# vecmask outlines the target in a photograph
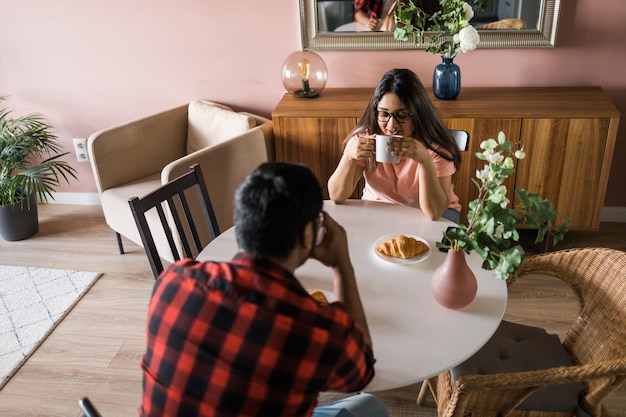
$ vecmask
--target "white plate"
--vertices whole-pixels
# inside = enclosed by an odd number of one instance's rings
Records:
[[[376,255],[380,258],[388,262],[401,265],[407,265],[417,263],[423,261],[429,257],[432,250],[430,244],[424,239],[418,236],[404,233],[396,233],[383,236],[376,240],[373,246],[373,250]],[[386,241],[396,237],[400,235],[404,235],[408,237],[412,237],[422,242],[428,246],[428,250],[427,251],[413,257],[405,259],[388,256],[385,255],[376,250],[376,248]]]

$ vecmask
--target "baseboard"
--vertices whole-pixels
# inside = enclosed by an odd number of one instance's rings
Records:
[[[613,222],[626,223],[626,207],[603,207],[601,218],[601,222]]]
[[[57,193],[52,193],[53,198],[48,199],[48,204],[63,204],[86,205],[101,205],[99,194],[95,193],[64,193],[61,192]]]
[[[88,205],[102,205],[98,193],[53,193],[54,199],[50,199],[48,203],[55,204],[65,204]],[[626,207],[603,207],[601,215],[601,222],[615,222],[626,223]]]

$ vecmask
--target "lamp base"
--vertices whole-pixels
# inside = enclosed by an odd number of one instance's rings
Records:
[[[289,91],[291,94],[299,98],[313,98],[318,96],[320,92],[320,90],[312,89],[306,90],[301,89],[293,91]]]

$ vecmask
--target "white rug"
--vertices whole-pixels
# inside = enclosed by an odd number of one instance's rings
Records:
[[[46,337],[95,282],[102,273],[28,267],[0,266],[0,389]]]

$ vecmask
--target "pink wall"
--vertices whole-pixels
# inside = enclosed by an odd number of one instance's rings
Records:
[[[282,62],[288,54],[300,48],[298,2],[294,0],[259,1],[241,0],[236,2],[197,0],[109,0],[105,2],[86,2],[82,0],[0,0],[0,95],[10,95],[8,105],[19,113],[35,111],[46,114],[69,151],[73,137],[86,137],[95,131],[198,98],[210,99],[268,116],[284,91],[279,74]],[[563,0],[556,49],[476,50],[454,60],[462,67],[464,86],[601,85],[622,113],[626,115],[626,11],[622,0]],[[320,51],[329,68],[329,87],[373,87],[383,72],[392,67],[409,67],[428,83],[439,58],[423,51]],[[620,162],[626,159],[625,124],[624,120],[620,126],[605,206],[626,206],[626,192],[620,181],[626,177],[626,165]],[[80,181],[58,189],[64,192],[96,192],[89,164],[74,163],[80,174]]]

